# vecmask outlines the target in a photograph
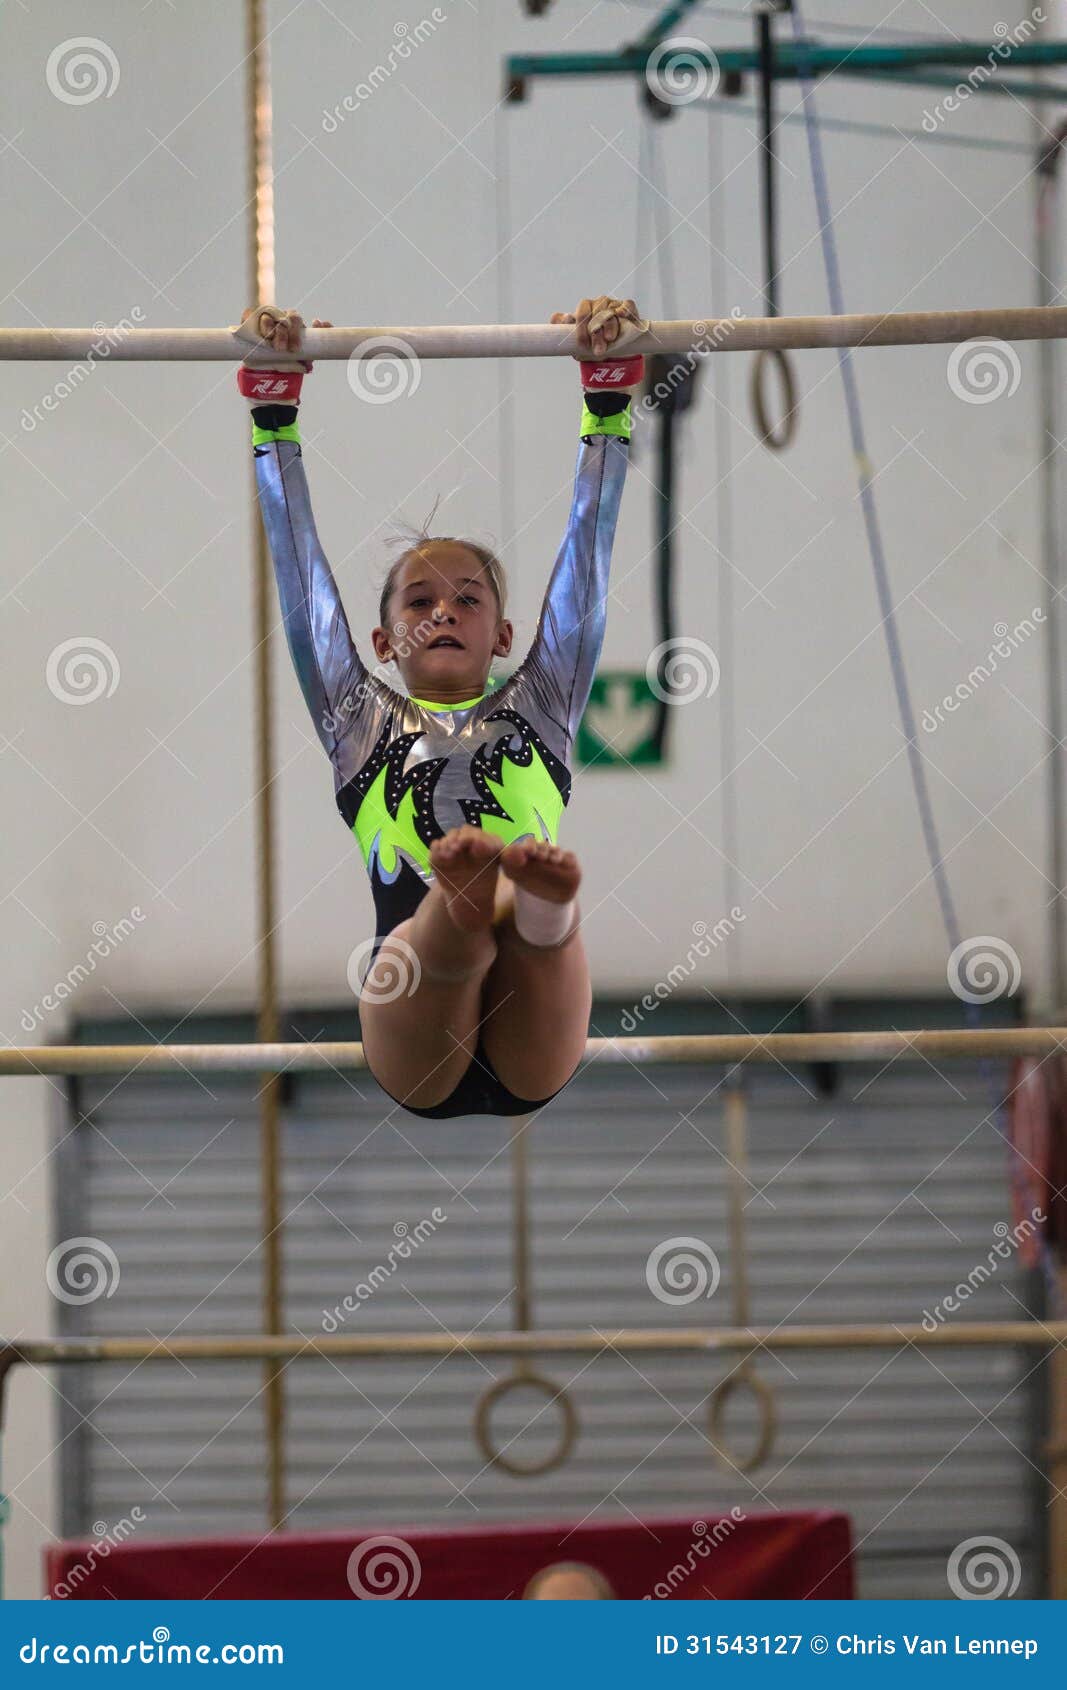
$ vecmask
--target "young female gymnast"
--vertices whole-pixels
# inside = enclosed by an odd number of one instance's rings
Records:
[[[610,555],[627,464],[631,392],[641,379],[643,359],[619,354],[643,325],[633,301],[600,296],[550,320],[576,324],[584,394],[574,498],[533,642],[521,666],[496,690],[487,690],[492,659],[510,653],[514,629],[506,617],[504,572],[493,554],[473,541],[425,536],[389,569],[371,642],[379,663],[395,662],[408,697],[368,672],[355,650],[337,587],[317,537],[302,460],[296,409],[307,364],[300,359],[303,325],[297,314],[257,306],[242,319],[279,354],[277,369],[241,367],[238,387],[251,406],[256,476],[290,651],[317,732],[333,764],[337,805],[364,852],[376,908],[376,939],[359,1006],[368,1067],[387,1094],[414,1114],[437,1119],[468,1114],[518,1115],[538,1109],[568,1082],[583,1054],[592,993],[575,900],[581,875],[576,857],[554,843],[570,790],[569,751],[590,691],[603,639]]]

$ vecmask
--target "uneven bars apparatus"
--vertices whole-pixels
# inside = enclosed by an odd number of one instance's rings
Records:
[[[627,353],[689,353],[699,356],[726,351],[954,344],[973,339],[1036,340],[1067,338],[1067,307],[1049,306],[774,318],[736,316],[650,323],[648,331],[626,342]],[[307,329],[302,350],[309,359],[340,360],[358,354],[406,359],[572,356],[578,351],[573,327],[544,324]],[[264,342],[261,356],[231,329],[119,328],[0,328],[0,360],[201,361],[244,361],[267,365],[276,356]]]
[[[0,1427],[7,1376],[14,1367],[161,1360],[282,1360],[400,1356],[588,1354],[619,1352],[693,1352],[750,1355],[760,1349],[814,1350],[895,1347],[1057,1346],[1067,1339],[1067,1322],[1014,1321],[929,1330],[918,1324],[689,1330],[547,1331],[341,1335],[310,1340],[289,1334],[181,1339],[167,1345],[136,1338],[0,1342]],[[784,318],[728,318],[650,324],[647,332],[627,343],[627,351],[657,351],[702,356],[712,352],[958,343],[972,339],[1040,340],[1067,337],[1067,306]],[[884,1062],[910,1055],[928,1060],[1051,1054],[1067,1047],[1067,1028],[1042,1028],[817,1034],[719,1035],[588,1041],[586,1060],[617,1063]],[[15,1047],[0,1051],[0,1076],[153,1071],[283,1073],[365,1068],[359,1043],[299,1043]],[[577,349],[572,328],[538,325],[309,330],[303,348],[309,359],[348,359],[354,355],[411,358],[573,356]],[[0,360],[236,361],[270,363],[274,355],[265,343],[260,357],[230,330],[63,329],[0,329]]]

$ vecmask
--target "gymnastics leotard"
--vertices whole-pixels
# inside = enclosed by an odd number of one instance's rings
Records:
[[[256,478],[290,653],[313,723],[332,764],[338,809],[358,840],[369,874],[376,912],[376,947],[401,922],[412,915],[431,883],[430,842],[461,823],[483,827],[507,843],[527,838],[555,842],[563,809],[570,799],[570,749],[590,692],[603,640],[611,551],[628,459],[630,404],[602,394],[585,395],[573,499],[566,530],[550,579],[533,641],[521,665],[498,687],[455,705],[404,696],[368,670],[355,649],[337,586],[316,532],[294,411],[265,407],[252,411]],[[456,1093],[439,1105],[410,1112],[439,1118],[468,1113],[520,1114],[545,1102],[516,1099],[502,1084],[480,1048]]]

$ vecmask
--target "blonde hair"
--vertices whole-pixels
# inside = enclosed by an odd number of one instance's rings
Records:
[[[379,620],[383,626],[387,625],[388,607],[402,565],[413,554],[419,554],[428,546],[436,544],[457,544],[467,550],[478,560],[496,600],[499,614],[502,618],[506,607],[507,583],[504,567],[493,550],[485,544],[463,537],[432,534],[429,530],[436,514],[437,506],[436,502],[426,522],[420,529],[402,529],[391,542],[404,548],[389,568],[382,586],[379,607]]]

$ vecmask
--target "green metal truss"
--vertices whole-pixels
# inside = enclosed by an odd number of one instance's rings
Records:
[[[982,72],[967,84],[974,92],[1011,94],[1020,99],[1067,101],[1067,86],[1005,76],[1002,67],[1033,68],[1067,65],[1067,40],[1024,41],[1015,46],[1006,41],[962,41],[891,44],[833,45],[811,39],[803,43],[783,40],[776,43],[774,76],[781,81],[829,74],[949,87],[968,81],[968,72]],[[527,80],[538,77],[644,76],[650,53],[667,39],[678,21],[700,0],[679,0],[636,42],[615,52],[572,52],[514,55],[505,59],[507,82],[512,98],[522,98]],[[696,69],[702,63],[727,81],[760,71],[760,58],[755,47],[711,49],[686,40],[686,58]],[[965,73],[958,77],[943,74],[954,67]]]

